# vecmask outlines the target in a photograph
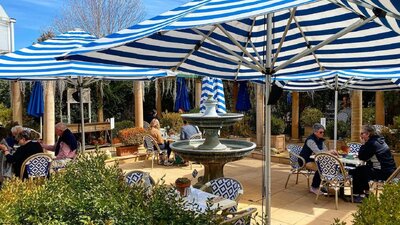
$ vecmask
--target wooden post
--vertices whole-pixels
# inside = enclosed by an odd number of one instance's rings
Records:
[[[54,95],[55,97],[54,90],[54,81],[46,81],[45,85],[44,102],[44,113],[43,120],[44,122],[43,127],[44,125],[43,132],[43,142],[46,144],[54,144],[55,142],[55,106]]]
[[[135,120],[135,126],[138,127],[143,127],[143,85],[143,81],[134,81],[134,90],[135,108],[135,116],[134,114]]]
[[[232,98],[232,106],[231,110],[232,112],[236,112],[236,106],[238,98],[238,95],[239,83],[236,81],[233,82]]]
[[[257,84],[256,87],[256,128],[257,146],[263,146],[264,144],[264,98],[263,85]]]
[[[160,116],[161,116],[162,110],[162,99],[160,87],[160,79],[157,79],[155,82],[155,90],[156,94],[155,92],[156,98],[156,107],[157,115]],[[148,113],[147,111],[146,113]]]
[[[23,108],[21,92],[20,87],[20,82],[16,81],[12,81],[11,83],[12,95],[12,102],[11,100],[12,106],[12,120],[18,122],[18,124],[22,126],[23,125],[22,112]]]
[[[385,115],[384,98],[384,92],[382,91],[377,91],[375,94],[375,113],[376,117],[375,120],[375,124],[380,125],[385,125]]]
[[[363,121],[362,120],[362,91],[357,90],[353,90],[351,96],[352,109],[351,112],[351,141],[355,142],[359,142],[360,140],[360,134]]]
[[[201,86],[202,84],[201,79],[196,79],[195,86],[195,106],[196,108],[200,108],[201,92]]]
[[[292,116],[291,139],[295,141],[299,141],[300,138],[299,133],[299,92],[292,92]]]
[[[98,99],[97,98],[98,105],[97,118],[97,122],[104,122],[104,101],[102,91],[101,89],[103,88],[103,81],[100,80],[98,84],[97,85],[97,94],[96,92]],[[90,105],[89,108],[90,110]],[[90,117],[89,118],[90,120]]]

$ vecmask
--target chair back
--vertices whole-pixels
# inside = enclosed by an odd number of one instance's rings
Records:
[[[135,171],[131,171],[126,174],[125,175],[125,181],[128,185],[139,184],[142,182],[151,186],[155,185],[155,181],[154,180],[149,174],[149,173],[137,170],[133,170]]]
[[[147,121],[143,121],[143,128],[145,128],[146,129],[150,127],[150,125]]]
[[[305,160],[299,155],[302,149],[302,147],[298,145],[293,144],[289,144],[288,146],[287,144],[287,149],[289,153],[289,158],[290,164],[293,169],[298,169],[302,167],[302,166],[299,165],[298,159],[300,158],[303,162],[303,167],[305,163]]]
[[[386,183],[400,183],[400,165],[391,175],[386,181]]]
[[[347,122],[348,118],[348,114],[344,112],[340,112],[339,114],[338,112],[337,119],[339,121]]]
[[[48,154],[44,153],[38,153],[29,157],[23,162],[21,167],[20,178],[23,179],[23,176],[26,169],[28,176],[28,178],[44,177],[48,177],[50,170],[51,163],[52,159]]]
[[[158,145],[155,139],[150,135],[144,135],[143,139],[144,143],[144,147],[148,150],[146,151],[155,151],[155,150],[160,152],[160,150]]]
[[[359,154],[357,153],[359,152],[361,145],[361,143],[353,142],[351,142],[347,144],[349,147],[350,148],[349,153]]]
[[[343,165],[340,160],[336,157],[330,154],[324,153],[320,153],[316,155],[315,159],[316,165],[317,163],[318,170],[322,179],[327,181],[331,181],[335,180],[342,181],[346,179],[346,172]]]
[[[196,133],[198,134],[195,134],[190,137],[189,136],[189,140],[202,139],[202,134],[200,133]]]

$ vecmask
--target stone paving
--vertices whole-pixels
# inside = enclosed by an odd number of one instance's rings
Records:
[[[352,220],[352,214],[357,210],[357,204],[339,200],[339,209],[335,211],[334,197],[320,197],[317,203],[314,203],[315,195],[308,191],[306,179],[303,176],[299,177],[299,184],[295,185],[295,176],[292,176],[287,189],[284,188],[290,165],[276,163],[272,163],[271,178],[272,207],[271,211],[272,217],[271,221],[273,225],[304,225],[302,224],[328,225],[334,223],[334,218],[338,218],[350,225]],[[224,172],[225,177],[231,177],[240,181],[244,187],[244,193],[240,199],[239,204],[239,209],[250,207],[256,207],[260,216],[263,208],[262,201],[262,160],[251,158],[246,158],[242,160],[226,164]],[[193,164],[191,170],[190,166],[183,167],[171,166],[164,166],[156,165],[151,170],[151,160],[131,162],[120,163],[120,167],[125,171],[133,170],[137,169],[149,172],[152,177],[157,180],[163,177],[167,184],[172,184],[179,177],[186,177],[191,178],[192,169],[195,169],[199,171],[199,175],[203,175],[203,167],[198,164]],[[197,183],[193,178],[192,184]]]

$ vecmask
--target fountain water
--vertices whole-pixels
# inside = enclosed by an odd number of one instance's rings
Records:
[[[255,143],[247,141],[230,139],[219,139],[218,133],[221,128],[225,126],[229,126],[242,119],[243,114],[235,113],[218,114],[216,111],[216,101],[209,98],[205,103],[206,109],[204,113],[182,114],[182,118],[204,130],[204,135],[205,139],[195,140],[186,140],[174,142],[170,146],[173,151],[177,153],[186,160],[195,161],[200,162],[204,167],[204,178],[196,185],[198,186],[218,177],[223,177],[223,168],[226,163],[233,161],[239,160],[251,153],[255,149],[256,145]]]

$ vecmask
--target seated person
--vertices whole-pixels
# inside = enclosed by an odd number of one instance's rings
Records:
[[[59,135],[56,145],[51,145],[41,144],[43,148],[52,151],[56,152],[55,153],[56,158],[55,159],[52,163],[52,167],[58,168],[63,167],[70,161],[76,157],[76,153],[78,146],[77,140],[70,130],[67,127],[64,123],[60,122],[55,125],[55,132],[58,137]]]
[[[370,180],[386,180],[396,169],[395,162],[388,145],[385,142],[384,138],[376,134],[376,131],[373,126],[368,125],[364,125],[361,132],[360,137],[362,145],[359,150],[358,157],[361,160],[366,161],[366,165],[357,167],[357,168],[348,172],[353,178],[353,192],[356,196],[354,199],[355,202],[361,202],[364,197],[364,195],[369,189],[369,184],[368,184]]]
[[[304,158],[306,164],[306,168],[315,172],[310,189],[310,192],[317,194],[323,194],[319,192],[319,188],[321,181],[320,176],[318,172],[317,166],[313,159],[309,158],[313,154],[317,154],[323,152],[331,153],[332,154],[337,155],[337,151],[333,150],[328,151],[328,150],[324,142],[325,139],[323,138],[325,130],[324,126],[318,123],[313,125],[313,133],[306,139],[303,147],[301,153],[300,151],[300,156]],[[302,162],[299,158],[299,165],[302,166]]]
[[[180,140],[186,140],[190,139],[190,137],[196,134],[200,133],[198,127],[190,124],[185,120],[184,119],[183,124],[184,124],[181,129],[180,136]]]
[[[15,153],[11,155],[6,145],[2,144],[0,144],[0,148],[3,152],[6,158],[6,162],[14,164],[13,165],[14,171],[16,176],[19,177],[20,175],[22,163],[29,157],[35,154],[39,153],[43,153],[43,150],[41,146],[38,142],[32,142],[30,136],[31,138],[29,131],[25,130],[24,130],[17,134],[16,139],[17,140],[20,147],[18,147]],[[28,178],[28,175],[26,170],[22,178]]]
[[[6,162],[6,158],[2,152],[0,150],[0,187],[1,185],[1,184],[5,178],[11,178],[12,174],[12,166],[11,164]],[[5,139],[8,133],[6,128],[2,127],[0,127],[0,144],[5,145],[9,151],[10,152],[12,148],[8,146],[8,145]]]
[[[171,149],[170,149],[168,141],[165,141],[162,136],[161,133],[160,128],[160,124],[158,120],[159,119],[153,119],[150,123],[149,132],[151,136],[155,139],[161,150],[167,150],[167,155],[165,159],[161,159],[159,163],[160,164],[169,165],[173,164],[169,162],[169,158],[171,153]]]

